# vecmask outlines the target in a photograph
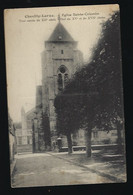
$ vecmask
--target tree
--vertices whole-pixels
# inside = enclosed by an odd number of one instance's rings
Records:
[[[55,106],[57,115],[58,127],[58,131],[68,136],[72,133],[76,131],[81,127],[85,129],[86,135],[86,153],[88,157],[91,156],[91,132],[92,128],[96,126],[100,129],[108,131],[115,126],[117,126],[118,133],[119,137],[119,144],[121,143],[120,130],[122,128],[123,118],[122,101],[121,72],[121,59],[120,46],[119,23],[119,13],[115,12],[102,26],[101,36],[97,44],[93,50],[92,59],[90,63],[77,72],[76,72],[74,77],[68,84],[65,88],[64,91],[55,98]],[[72,146],[68,142],[68,146]]]
[[[102,115],[102,117],[99,117],[102,121],[102,125],[107,131],[107,128],[110,129],[114,126],[116,127],[118,134],[118,144],[120,149],[121,147],[122,142],[121,135],[121,131],[123,128],[123,106],[122,93],[123,95],[122,86],[122,78],[121,61],[120,32],[120,28],[119,13],[115,12],[105,24],[103,24],[101,36],[101,38],[93,54],[93,60],[96,65],[97,63],[97,67],[95,70],[97,75],[97,79],[94,81],[97,83],[97,87],[100,89],[99,94],[99,101],[100,107],[99,116]]]

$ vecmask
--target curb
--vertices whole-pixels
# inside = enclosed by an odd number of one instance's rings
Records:
[[[111,180],[112,182],[117,183],[123,183],[126,181],[121,179],[120,179],[110,174],[104,173],[100,171],[98,171],[92,168],[90,168],[85,165],[79,164],[81,163],[74,162],[71,160],[64,158],[61,156],[56,155],[52,153],[47,152],[49,155],[54,156],[57,158],[65,160],[68,162],[72,163],[73,164],[81,167],[84,168],[93,173],[95,173],[103,177],[105,177]]]

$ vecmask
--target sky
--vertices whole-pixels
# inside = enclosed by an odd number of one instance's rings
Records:
[[[21,108],[24,107],[25,111],[32,109],[35,105],[36,85],[41,85],[41,54],[45,49],[44,42],[47,41],[54,29],[58,22],[58,15],[60,15],[61,22],[67,30],[71,35],[75,41],[78,41],[78,49],[83,52],[84,62],[89,62],[91,55],[92,49],[97,42],[100,36],[101,28],[101,23],[107,20],[112,13],[116,10],[118,10],[118,5],[105,5],[99,6],[83,6],[47,8],[36,8],[14,9],[9,9],[5,11],[5,35],[6,57],[7,83],[8,103],[8,107],[10,115],[14,122],[19,122],[21,119]]]

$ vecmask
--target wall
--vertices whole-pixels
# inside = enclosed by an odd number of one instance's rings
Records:
[[[16,147],[15,136],[11,133],[9,131],[9,140],[10,154],[10,162],[13,162],[15,153],[16,153]]]

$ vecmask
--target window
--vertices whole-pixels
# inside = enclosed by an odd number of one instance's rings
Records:
[[[61,54],[65,53],[63,52],[65,51],[61,50]]]
[[[61,91],[63,90],[63,85],[62,74],[59,73],[58,76],[58,90]]]
[[[68,81],[68,74],[64,74],[64,83],[65,87]]]
[[[68,69],[63,65],[62,64],[58,70],[58,91],[62,91],[66,85],[68,81],[68,77],[69,79],[68,74]]]
[[[66,70],[65,66],[61,66],[60,69],[59,69],[62,74],[63,74],[67,71]]]

